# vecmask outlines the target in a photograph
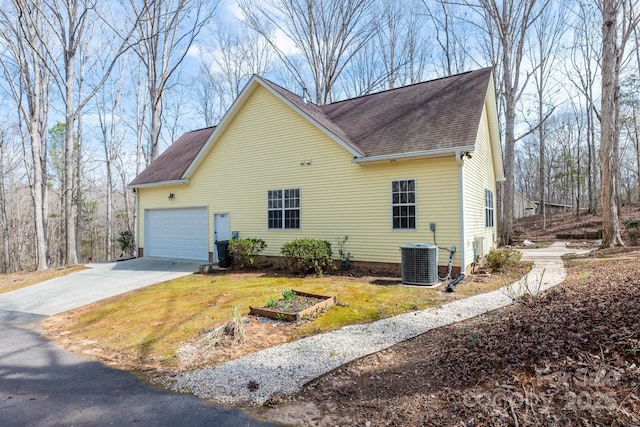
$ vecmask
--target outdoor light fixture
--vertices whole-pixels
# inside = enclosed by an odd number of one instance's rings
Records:
[[[174,193],[169,193],[168,199],[171,200],[175,199],[174,198]]]

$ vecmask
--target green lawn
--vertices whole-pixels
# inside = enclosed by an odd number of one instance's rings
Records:
[[[270,273],[220,273],[208,275],[196,274],[158,284],[125,294],[51,318],[48,335],[63,339],[68,345],[99,350],[88,352],[97,356],[107,354],[128,366],[145,363],[170,369],[177,364],[176,352],[184,343],[198,336],[199,331],[223,324],[230,319],[235,305],[241,315],[249,314],[249,306],[265,306],[270,298],[280,298],[282,290],[292,288],[304,292],[337,297],[338,304],[312,321],[304,321],[292,328],[286,329],[287,339],[295,339],[353,324],[368,322],[408,311],[436,306],[451,300],[495,289],[506,283],[504,279],[478,283],[471,281],[458,286],[455,293],[446,293],[441,289],[429,289],[422,287],[402,286],[391,280],[359,279],[337,276],[299,278],[278,276]]]

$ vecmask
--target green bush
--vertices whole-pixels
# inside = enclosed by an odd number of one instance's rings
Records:
[[[230,240],[228,249],[233,261],[233,266],[237,268],[253,268],[257,267],[257,258],[260,252],[267,246],[264,240],[256,238],[246,238],[244,239]]]
[[[116,240],[120,247],[123,256],[133,256],[135,249],[135,241],[133,233],[129,230],[125,230],[120,232],[118,237]]]
[[[321,275],[326,272],[335,267],[331,258],[332,254],[331,245],[328,241],[308,238],[304,238],[285,243],[281,249],[281,253],[284,259],[284,267],[289,271],[296,274],[306,274],[311,273]]]
[[[522,255],[519,251],[509,248],[499,248],[491,250],[486,256],[486,259],[489,266],[492,270],[496,271],[500,271],[503,267],[516,265],[520,260]]]
[[[629,219],[631,220],[626,220],[622,222],[626,229],[630,242],[632,246],[637,246],[640,238],[640,220],[633,220]]]

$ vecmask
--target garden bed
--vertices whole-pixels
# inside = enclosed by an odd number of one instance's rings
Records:
[[[279,320],[293,321],[297,322],[303,319],[328,309],[336,304],[336,296],[331,297],[307,293],[294,290],[291,290],[291,295],[283,297],[264,307],[250,307],[250,314],[263,316]]]

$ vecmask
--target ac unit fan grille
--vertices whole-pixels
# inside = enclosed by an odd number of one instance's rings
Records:
[[[412,244],[401,247],[402,263],[402,283],[414,285],[431,285],[437,283],[438,279],[437,263],[438,255],[438,249],[435,245],[421,244]]]

